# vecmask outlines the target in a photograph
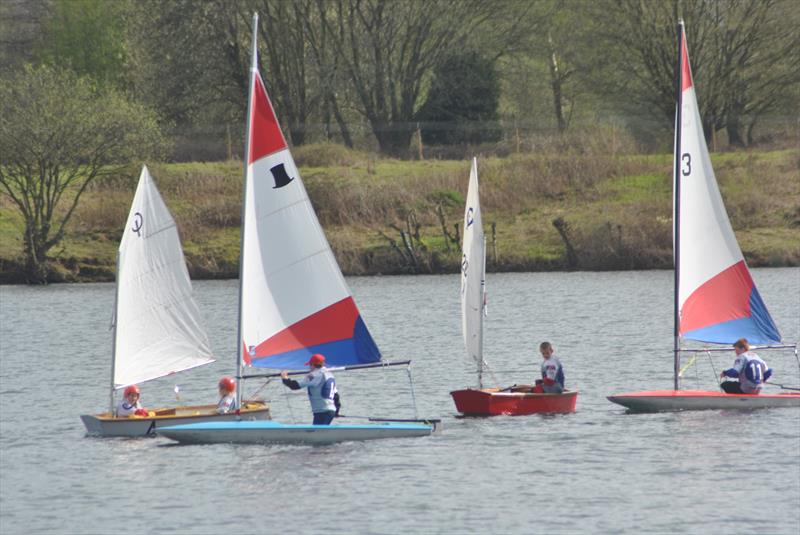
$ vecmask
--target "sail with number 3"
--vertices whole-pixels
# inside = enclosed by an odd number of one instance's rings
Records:
[[[681,51],[680,123],[676,135],[677,171],[675,175],[675,245],[678,275],[679,336],[684,339],[705,342],[731,344],[741,337],[754,344],[780,343],[781,337],[754,283],[732,229],[715,177],[704,135],[686,45],[683,33]]]
[[[673,184],[673,216],[675,273],[674,306],[673,389],[624,393],[608,396],[609,400],[636,411],[723,409],[747,409],[769,407],[800,406],[800,394],[729,394],[718,391],[680,389],[682,352],[721,351],[709,348],[701,350],[684,349],[681,344],[685,340],[730,345],[744,337],[750,344],[767,344],[773,348],[797,346],[778,346],[781,337],[755,285],[733,232],[715,177],[703,131],[687,49],[683,21],[678,24],[678,62],[676,68],[676,103]]]

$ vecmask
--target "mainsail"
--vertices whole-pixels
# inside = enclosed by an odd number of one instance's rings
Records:
[[[318,220],[273,110],[257,67],[257,52],[254,40],[250,85],[249,124],[242,248],[240,330],[244,363],[255,367],[301,369],[313,353],[323,353],[331,367],[380,361],[380,353],[361,317]]]
[[[482,224],[476,159],[473,158],[471,169],[465,209],[461,269],[462,273],[461,286],[462,329],[467,354],[478,364],[478,372],[481,373],[483,362],[483,326],[485,299],[485,240]]]
[[[143,166],[139,181],[119,249],[118,263],[113,375],[113,385],[117,389],[209,363],[214,361],[207,334],[200,322],[200,312],[192,294],[192,289],[176,225],[161,197],[146,166]]]
[[[779,343],[781,337],[754,283],[737,242],[723,203],[711,163],[704,135],[692,78],[685,37],[682,33],[680,71],[680,131],[676,133],[675,174],[675,226],[679,279],[677,296],[680,310],[679,333],[682,338],[698,341],[729,344],[740,338],[747,338],[750,343],[760,344]]]

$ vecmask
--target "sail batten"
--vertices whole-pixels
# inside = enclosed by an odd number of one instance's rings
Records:
[[[694,86],[685,38],[683,33],[681,52],[681,85],[679,122],[676,126],[676,187],[677,191],[675,221],[677,269],[680,275],[677,296],[679,308],[679,336],[684,339],[714,343],[732,343],[742,337],[756,344],[780,343],[780,335],[756,288],[730,223],[712,166],[705,138]]]
[[[176,226],[145,165],[142,170],[119,250],[113,378],[114,389],[147,381],[214,362],[209,340],[200,320],[200,312],[194,298]]]

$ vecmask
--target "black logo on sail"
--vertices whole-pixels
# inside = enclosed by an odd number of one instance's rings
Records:
[[[133,220],[133,224],[131,230],[136,233],[141,238],[141,231],[143,224],[143,215],[139,212],[135,212]]]
[[[290,183],[293,179],[293,177],[290,177],[287,172],[283,163],[281,163],[271,168],[270,170],[273,176],[275,183],[274,190],[285,186]]]

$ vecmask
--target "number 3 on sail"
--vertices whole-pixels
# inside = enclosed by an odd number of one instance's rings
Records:
[[[756,344],[779,344],[781,337],[752,279],[726,213],[707,149],[694,88],[682,20],[678,27],[679,52],[678,56],[676,94],[674,193],[673,221],[675,257],[674,316],[674,382],[672,390],[634,392],[608,396],[609,400],[636,411],[719,409],[749,409],[767,407],[800,406],[800,393],[768,394],[729,394],[717,391],[680,390],[679,380],[681,375],[680,356],[682,352],[717,351],[722,349],[684,349],[680,341],[687,340],[730,346],[742,337]],[[797,348],[793,346],[771,345],[770,348]]]

